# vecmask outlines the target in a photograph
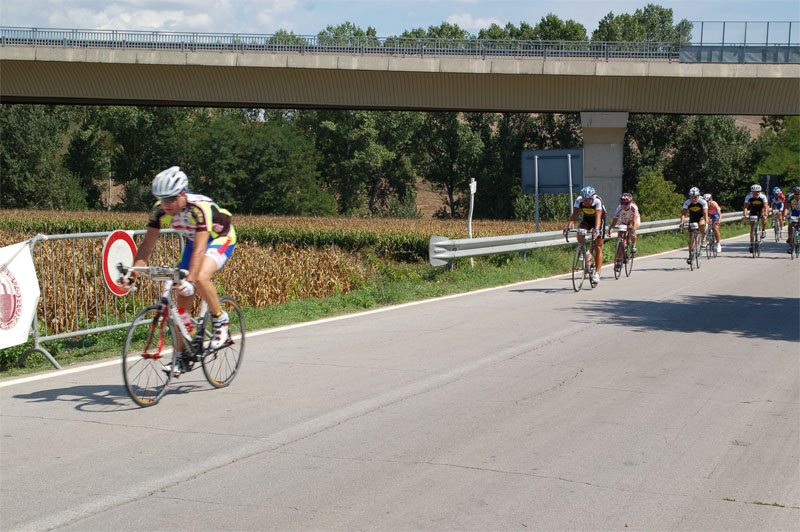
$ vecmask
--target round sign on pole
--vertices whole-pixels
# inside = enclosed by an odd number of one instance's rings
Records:
[[[118,262],[126,266],[132,266],[136,252],[136,247],[132,237],[128,232],[122,230],[118,230],[111,233],[104,242],[102,253],[102,267],[104,280],[109,290],[114,294],[118,296],[124,296],[130,291],[130,287],[122,287],[117,284],[120,274],[117,268]]]

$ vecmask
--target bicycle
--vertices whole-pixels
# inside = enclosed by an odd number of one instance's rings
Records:
[[[166,266],[142,267],[125,267],[119,264],[118,268],[123,277],[120,281],[134,272],[149,275],[151,279],[162,284],[161,302],[142,309],[134,318],[127,332],[122,354],[122,372],[126,389],[132,400],[141,407],[156,405],[166,392],[173,377],[196,369],[198,361],[208,382],[215,388],[223,388],[230,384],[241,366],[245,342],[245,324],[241,307],[235,299],[227,296],[220,298],[221,307],[229,315],[229,338],[224,345],[216,349],[211,347],[211,316],[205,301],[201,305],[199,317],[192,318],[188,324],[195,330],[190,332],[181,319],[177,306],[172,297],[172,290],[178,288],[188,274],[186,270]],[[172,345],[179,336],[182,340],[183,352],[181,357]]]
[[[749,216],[749,220],[753,223],[753,227],[751,229],[751,234],[754,234],[751,246],[751,253],[753,258],[759,257],[761,250],[761,231],[759,230],[759,226],[760,216]]]
[[[584,239],[583,243],[577,242],[575,245],[575,250],[572,265],[572,277],[573,287],[576,293],[580,291],[587,276],[593,289],[597,284],[593,279],[595,271],[595,264],[593,258],[595,247],[594,233],[590,230],[579,228],[577,229],[570,229],[565,235],[566,242],[569,242],[568,233],[575,233],[584,235]]]
[[[713,219],[707,227],[706,232],[706,255],[709,260],[713,257],[717,257],[716,240],[714,229],[714,222]]]
[[[800,258],[800,229],[798,221],[799,217],[791,216],[789,221],[794,225],[789,229],[790,233],[791,238],[792,236],[791,251],[790,256],[793,261],[795,257],[796,258]]]
[[[779,216],[781,211],[776,209],[772,209],[773,223],[773,228],[774,232],[775,242],[780,242],[782,235],[782,228]]]
[[[688,262],[690,266],[690,270],[698,269],[700,268],[702,251],[701,246],[701,240],[699,228],[699,224],[695,222],[688,223],[690,234],[690,242]]]
[[[621,278],[621,272],[624,266],[626,277],[630,277],[634,256],[630,251],[632,248],[632,237],[627,225],[619,224],[611,229],[617,229],[617,244],[615,253],[614,272],[615,279]]]

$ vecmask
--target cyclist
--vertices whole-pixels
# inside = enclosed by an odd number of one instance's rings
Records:
[[[720,226],[722,210],[718,203],[713,200],[712,194],[707,193],[702,197],[708,205],[708,213],[710,225],[715,237],[716,245],[716,252],[721,252],[720,233]]]
[[[637,204],[633,202],[633,196],[629,193],[623,193],[619,199],[620,203],[617,207],[606,236],[610,236],[611,227],[615,226],[618,222],[627,225],[630,232],[632,245],[631,254],[636,254],[636,247],[637,231],[641,222],[639,208]]]
[[[602,200],[595,190],[592,186],[585,186],[581,191],[573,206],[573,212],[564,231],[565,235],[573,226],[575,221],[579,214],[583,214],[578,227],[589,230],[591,229],[595,238],[595,260],[596,268],[591,281],[596,284],[599,282],[599,273],[602,266],[602,250],[605,232],[605,224],[606,212]],[[578,233],[577,238],[580,243],[584,243],[584,236]]]
[[[689,223],[698,223],[702,237],[705,235],[705,231],[708,220],[708,205],[705,200],[701,197],[700,190],[696,187],[692,187],[689,192],[689,198],[684,202],[680,222],[680,229],[684,226],[687,213],[689,214]],[[690,257],[686,259],[688,264],[691,264],[692,241],[690,232],[689,237],[689,245]]]
[[[751,185],[751,192],[746,196],[743,211],[743,219],[747,219],[750,215],[761,217],[762,232],[761,237],[762,239],[766,237],[766,211],[768,203],[767,197],[762,192],[762,187],[758,184]],[[751,221],[750,224],[751,228],[750,235],[750,244],[749,253],[753,252],[754,231],[758,231],[758,225]]]
[[[800,216],[800,185],[795,185],[791,187],[791,191],[785,202],[783,214],[792,217],[796,217]],[[787,241],[789,245],[788,253],[792,253],[793,239],[793,233],[792,228],[797,224],[790,221],[789,226],[789,233]]]
[[[217,349],[225,345],[228,339],[228,314],[222,310],[216,288],[210,278],[225,264],[232,254],[236,243],[236,234],[231,221],[231,212],[221,208],[211,199],[202,195],[192,193],[188,188],[188,177],[177,165],[158,173],[152,184],[152,193],[158,200],[154,206],[144,239],[136,254],[133,266],[145,266],[154,247],[161,229],[172,227],[185,237],[186,243],[179,267],[190,271],[180,288],[178,296],[178,307],[192,309],[195,293],[205,301],[212,315],[213,335],[210,347]],[[134,271],[127,284],[134,284],[139,272]],[[176,340],[176,349],[182,350],[182,341],[179,336]]]
[[[783,215],[785,199],[786,199],[780,188],[776,186],[773,189],[770,198],[769,204],[770,208],[769,215],[772,215],[772,210],[778,210],[777,214],[779,223],[779,227],[783,228],[784,222],[784,215]]]

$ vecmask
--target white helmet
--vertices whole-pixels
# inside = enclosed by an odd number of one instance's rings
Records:
[[[703,199],[707,201],[711,201],[712,199],[712,195],[709,193],[707,193],[703,195]]]
[[[689,196],[692,197],[699,197],[701,194],[699,188],[695,187],[692,187],[689,192]]]
[[[152,192],[155,197],[159,199],[164,199],[178,195],[188,187],[188,178],[184,172],[182,172],[178,166],[174,166],[159,173],[155,178],[152,184]]]
[[[761,192],[762,188],[759,184],[755,184],[750,187],[751,192]]]

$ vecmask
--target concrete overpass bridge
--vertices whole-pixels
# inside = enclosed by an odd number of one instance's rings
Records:
[[[800,47],[789,42],[784,46],[680,46],[668,43],[521,43],[493,45],[491,41],[394,41],[369,38],[361,42],[331,43],[305,40],[294,36],[286,43],[271,36],[191,34],[0,28],[0,101],[7,103],[39,103],[301,108],[331,108],[391,110],[535,112],[580,112],[584,129],[585,155],[585,179],[609,198],[621,192],[622,146],[628,113],[769,115],[800,114]]]

